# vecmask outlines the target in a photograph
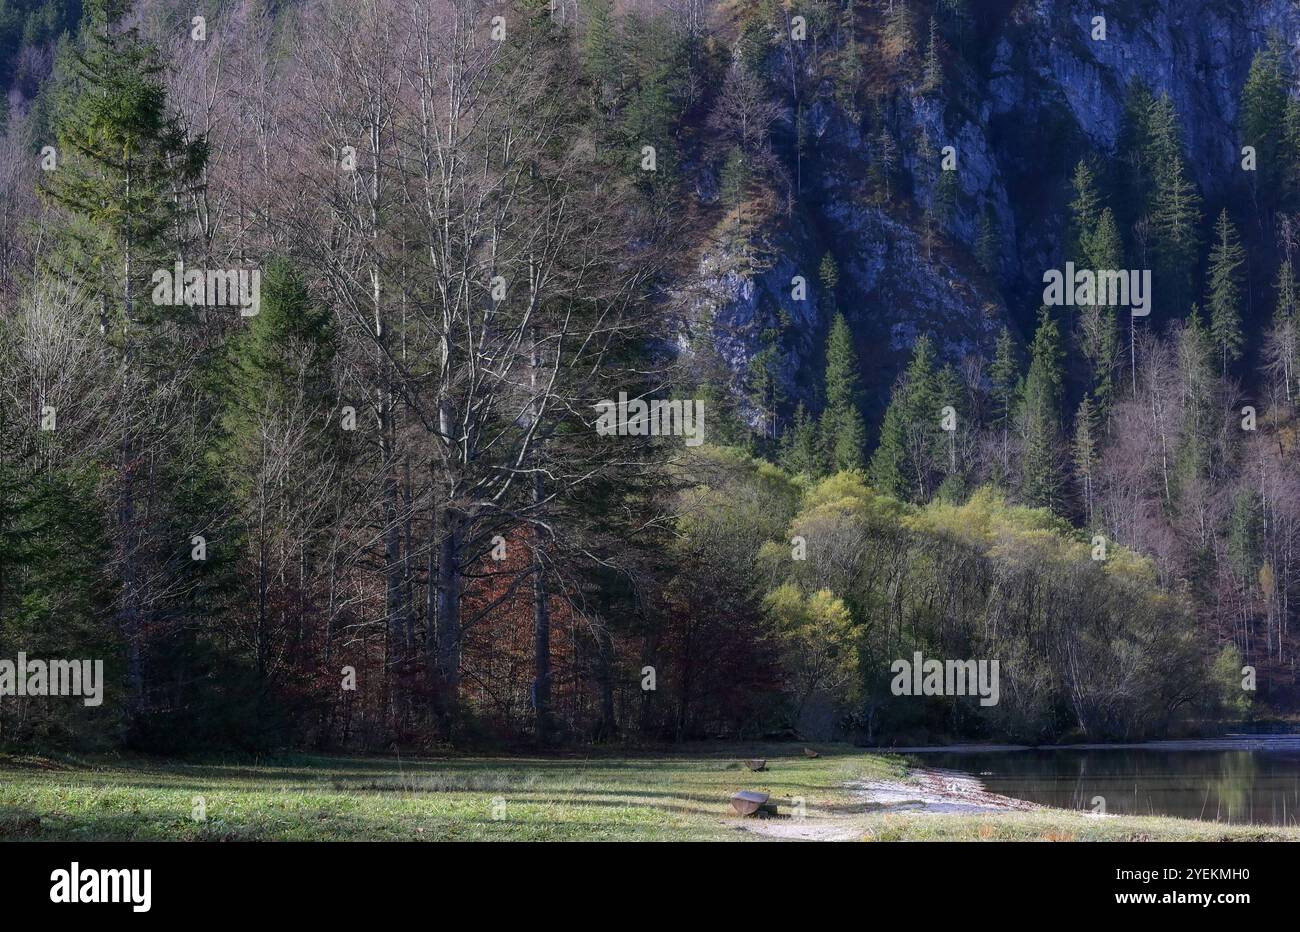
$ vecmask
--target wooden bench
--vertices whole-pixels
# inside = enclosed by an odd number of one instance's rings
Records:
[[[753,815],[761,811],[765,814],[775,815],[777,811],[775,804],[769,802],[771,796],[767,793],[752,791],[739,791],[731,797],[731,805],[736,814],[743,817]]]

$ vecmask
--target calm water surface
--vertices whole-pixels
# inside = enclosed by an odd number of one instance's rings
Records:
[[[948,768],[978,775],[991,792],[1062,808],[1094,811],[1097,797],[1105,798],[1105,812],[1116,814],[1163,815],[1236,823],[1293,824],[1300,822],[1300,746],[1286,750],[1159,750],[1146,748],[1030,750],[923,753],[915,756],[924,766]]]

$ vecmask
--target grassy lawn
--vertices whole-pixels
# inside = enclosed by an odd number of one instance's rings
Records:
[[[1045,809],[1033,812],[1004,812],[982,815],[919,813],[873,815],[863,820],[863,840],[890,841],[1300,841],[1300,828],[1254,825],[1228,825],[1221,823],[1161,817],[1110,816],[1102,817],[1067,810]]]
[[[905,780],[906,761],[847,748],[820,745],[821,757],[809,760],[799,746],[713,745],[680,753],[556,758],[480,757],[398,761],[390,758],[290,756],[259,764],[108,759],[0,757],[0,839],[99,840],[758,840],[729,814],[728,797],[740,788],[768,791],[786,816],[792,797],[803,797],[810,825],[838,828],[838,836],[875,840],[970,839],[1011,840],[1084,840],[1266,838],[1300,839],[1300,831],[1151,818],[1099,818],[1057,810],[997,813],[972,816],[910,812],[869,812],[841,785],[850,780]],[[752,774],[738,762],[747,757],[767,757],[770,771]],[[191,818],[199,795],[206,808],[206,820]]]

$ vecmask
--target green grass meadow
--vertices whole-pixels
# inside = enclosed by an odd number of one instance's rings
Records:
[[[1300,830],[1155,818],[1096,817],[1057,810],[968,815],[876,810],[855,798],[847,783],[864,780],[906,780],[907,760],[844,747],[818,746],[821,757],[808,759],[801,746],[712,745],[680,752],[543,758],[521,756],[433,758],[290,756],[258,762],[213,760],[184,762],[131,758],[0,756],[0,840],[140,841],[682,841],[767,840],[729,813],[728,798],[741,788],[769,792],[780,809],[779,819],[792,818],[791,800],[802,796],[811,825],[836,827],[838,836],[865,840],[1300,840]],[[767,757],[769,770],[752,774],[740,761],[755,757]]]

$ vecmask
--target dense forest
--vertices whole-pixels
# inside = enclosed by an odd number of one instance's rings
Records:
[[[1285,2],[1238,36],[1212,121],[1166,62],[1112,51],[1177,3],[1102,4],[1110,22],[1074,5],[960,0],[256,0],[180,4],[157,0],[0,0],[0,657],[103,658],[109,680],[102,706],[28,695],[0,697],[0,743],[187,749],[680,740],[699,737],[1120,739],[1179,733],[1297,709],[1291,592],[1300,592],[1300,95]],[[894,695],[890,663],[914,655],[1000,661],[1000,701]],[[1100,298],[1047,304],[1045,271],[1150,270],[1149,315]],[[625,397],[701,404],[703,445],[627,422],[615,435],[596,429],[600,403]],[[1090,64],[1052,86],[1032,58],[1046,41]],[[1115,104],[1091,123],[1079,115],[1105,92]]]

